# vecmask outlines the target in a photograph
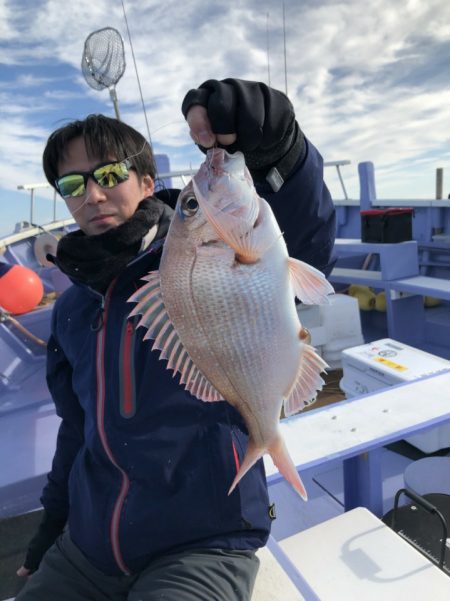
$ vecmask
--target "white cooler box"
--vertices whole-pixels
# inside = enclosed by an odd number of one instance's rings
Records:
[[[328,303],[323,305],[310,305],[298,304],[297,310],[301,324],[311,332],[311,343],[326,362],[331,369],[341,368],[341,357],[343,349],[364,343],[362,332],[359,307],[357,299],[343,294],[335,294],[328,297]]]
[[[450,369],[450,361],[444,359],[394,340],[387,338],[344,350],[342,356],[343,377],[340,383],[341,388],[348,398],[364,394],[404,382],[445,371]],[[415,435],[406,439],[409,443],[426,453],[431,453],[443,448],[450,447],[450,423],[430,429],[422,434]]]

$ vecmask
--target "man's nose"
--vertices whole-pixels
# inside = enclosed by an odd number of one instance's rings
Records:
[[[100,186],[92,177],[89,177],[86,186],[86,202],[96,204],[94,203],[102,202],[106,200],[106,193],[105,189]]]

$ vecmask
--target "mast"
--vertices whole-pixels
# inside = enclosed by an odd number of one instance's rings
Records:
[[[267,56],[267,64],[268,78],[268,82],[269,88],[271,84],[270,69],[270,51],[269,30],[269,13],[267,13],[266,16],[266,36]]]
[[[284,0],[282,4],[283,6],[283,29],[284,51],[284,63],[285,85],[285,94],[288,95],[287,73],[287,68],[286,47],[286,37],[285,16],[285,3]]]

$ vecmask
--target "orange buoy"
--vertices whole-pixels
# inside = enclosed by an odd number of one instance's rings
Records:
[[[44,291],[43,283],[39,276],[32,270],[22,265],[11,265],[4,263],[0,263],[0,307],[12,314],[17,315],[29,312],[37,306],[42,299]]]

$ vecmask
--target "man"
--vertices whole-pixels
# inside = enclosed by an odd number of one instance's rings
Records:
[[[155,168],[151,149],[139,133],[123,123],[98,115],[62,127],[49,137],[42,160],[48,181],[58,190],[81,229],[60,240],[55,262],[75,283],[55,303],[48,352],[47,379],[61,422],[53,466],[41,499],[45,512],[41,527],[32,541],[20,575],[32,574],[17,601],[86,600],[249,601],[258,567],[255,550],[265,544],[270,530],[269,502],[263,464],[259,460],[229,497],[227,491],[238,459],[245,453],[246,435],[242,419],[228,403],[204,403],[189,395],[170,374],[129,316],[128,298],[141,284],[141,277],[157,268],[172,209],[154,195]],[[259,192],[270,203],[284,233],[290,254],[329,273],[335,226],[333,205],[323,179],[321,157],[300,131],[290,102],[285,95],[260,83],[229,79],[221,82],[212,79],[186,94],[182,108],[194,140],[203,150],[219,143],[230,151],[242,150]]]

